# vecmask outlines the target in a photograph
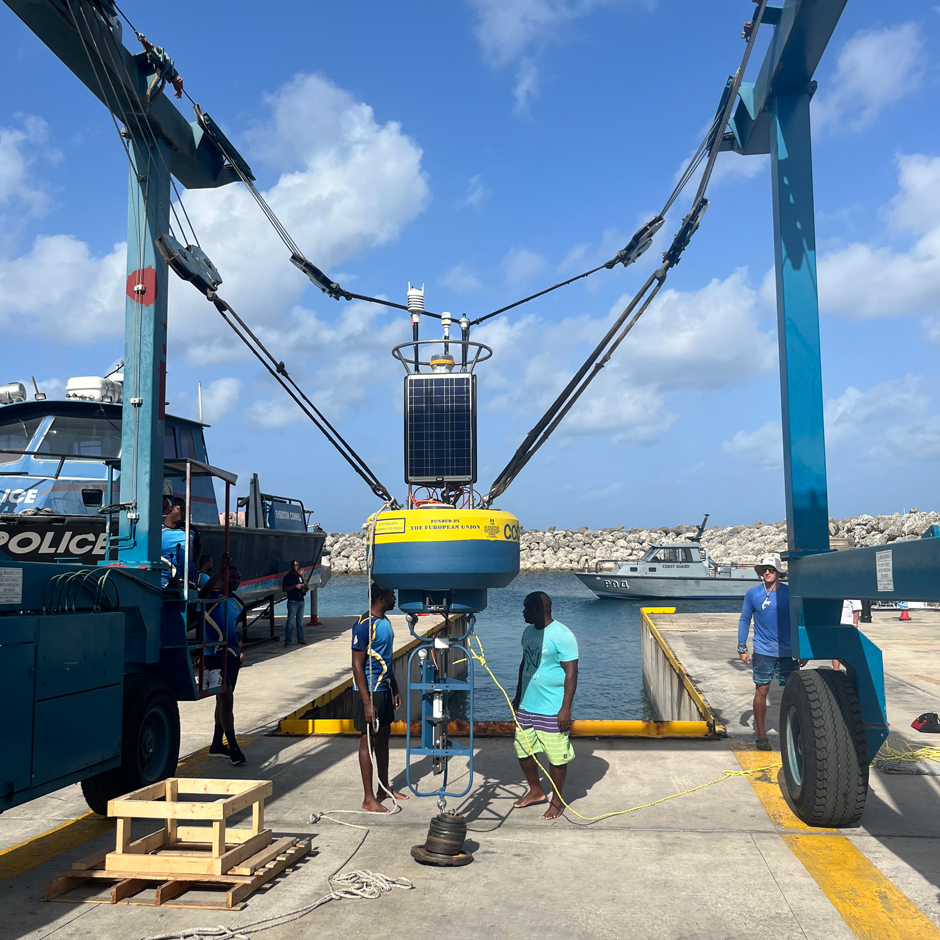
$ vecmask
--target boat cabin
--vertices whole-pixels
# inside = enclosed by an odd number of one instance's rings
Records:
[[[75,400],[19,402],[0,408],[0,514],[19,514],[33,509],[57,515],[97,515],[100,508],[118,500],[119,470],[110,470],[108,462],[121,457],[122,406],[116,404]],[[202,423],[167,414],[164,447],[164,459],[192,458],[208,464]],[[212,482],[207,478],[193,479],[192,518],[195,523],[219,524],[219,512]],[[175,492],[183,493],[183,481],[175,480],[170,484]]]

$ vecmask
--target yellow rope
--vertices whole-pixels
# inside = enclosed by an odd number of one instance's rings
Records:
[[[930,761],[940,762],[940,746],[925,745],[916,747],[900,737],[886,740],[871,763],[877,764],[889,761],[901,761],[915,763]],[[901,745],[897,747],[891,745]]]
[[[593,817],[585,817],[572,808],[559,793],[555,794],[564,807],[579,818],[587,822],[593,822],[608,818],[631,813],[660,804],[678,797],[698,791],[735,777],[747,776],[777,768],[780,764],[775,763],[749,770],[723,771],[722,777],[653,801],[623,810],[604,813]],[[512,714],[514,723],[519,730],[523,730],[518,721],[510,698],[486,662],[482,643],[477,635],[472,634],[479,647],[479,654],[473,651],[469,643],[467,648],[471,656],[481,664],[504,696]],[[524,733],[522,738],[531,756],[544,775],[551,779],[550,774],[537,758]],[[935,749],[940,753],[940,747]]]

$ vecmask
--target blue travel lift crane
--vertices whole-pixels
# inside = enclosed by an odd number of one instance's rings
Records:
[[[165,384],[167,259],[175,271],[211,288],[219,276],[196,248],[181,246],[169,235],[170,174],[190,189],[221,186],[250,171],[206,114],[189,124],[159,91],[177,77],[171,61],[157,48],[133,55],[122,46],[120,24],[110,0],[4,0],[122,122],[132,168],[129,204],[123,453],[130,456],[122,476],[118,567],[93,569],[12,562],[0,564],[0,670],[8,713],[23,715],[23,701],[33,706],[18,724],[7,723],[0,732],[0,810],[81,779],[95,809],[103,798],[173,771],[179,742],[176,700],[198,698],[181,601],[165,602],[159,587],[160,551],[161,448]],[[756,82],[743,84],[722,148],[744,155],[771,153],[771,164],[789,569],[793,644],[801,659],[841,659],[849,673],[813,669],[794,673],[783,693],[780,724],[786,789],[798,816],[813,826],[847,826],[859,821],[868,794],[868,764],[888,734],[881,652],[861,632],[839,624],[843,598],[935,600],[940,572],[940,538],[834,553],[829,546],[809,107],[815,88],[813,75],[847,0],[765,1],[758,14],[775,32]],[[437,681],[421,690],[432,703]],[[225,162],[225,153],[238,162],[238,170]],[[423,597],[417,607],[434,607]]]
[[[104,813],[109,799],[175,773],[180,741],[178,703],[207,695],[193,671],[194,656],[201,676],[205,644],[187,639],[187,627],[203,637],[202,604],[188,602],[187,577],[180,591],[161,590],[161,535],[164,474],[207,475],[221,478],[229,489],[236,477],[190,460],[164,468],[168,263],[191,278],[218,283],[218,275],[197,248],[182,247],[170,234],[171,174],[186,188],[213,188],[239,179],[222,153],[238,154],[204,114],[199,122],[188,122],[162,92],[167,82],[179,84],[172,62],[161,49],[148,45],[136,56],[123,47],[120,21],[111,0],[4,0],[11,9],[102,102],[118,122],[130,161],[121,474],[119,516],[116,561],[92,569],[78,565],[19,562],[0,556],[0,698],[6,719],[0,725],[0,811],[81,780],[90,807]]]
[[[755,83],[743,83],[723,148],[745,155],[770,153],[788,549],[792,642],[799,659],[843,661],[848,672],[806,669],[793,673],[783,692],[779,725],[786,791],[799,818],[813,826],[852,826],[861,818],[867,796],[869,764],[888,735],[881,651],[857,629],[839,624],[843,598],[935,601],[940,595],[940,538],[835,552],[830,550],[816,265],[810,107],[816,84],[812,77],[846,4],[846,0],[788,0],[764,5],[762,23],[774,26],[773,37]]]

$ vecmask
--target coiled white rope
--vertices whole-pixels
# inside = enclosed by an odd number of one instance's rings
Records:
[[[359,851],[370,833],[369,828],[331,818],[326,812],[311,815],[311,824],[323,819],[352,828],[364,830],[363,835],[353,851],[328,878],[330,892],[311,904],[283,914],[278,914],[246,924],[230,928],[226,926],[184,928],[180,931],[150,936],[143,940],[247,940],[255,933],[297,921],[332,900],[357,899],[375,900],[396,888],[411,890],[416,886],[408,878],[394,878],[364,869],[339,874]]]

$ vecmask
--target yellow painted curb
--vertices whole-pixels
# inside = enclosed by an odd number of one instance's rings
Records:
[[[675,721],[663,722],[636,720],[577,720],[572,722],[571,737],[658,738],[705,738],[713,735],[706,721]],[[290,720],[285,719],[280,722],[280,733],[287,735],[358,735],[351,719],[324,719]],[[474,734],[481,736],[512,736],[516,732],[513,723],[506,721],[483,721],[475,723]],[[465,722],[459,722],[449,729],[450,736],[467,736],[468,730]],[[402,721],[392,722],[391,735],[402,736],[406,734],[406,724]]]
[[[684,687],[702,716],[703,722],[709,725],[709,736],[726,736],[726,728],[718,722],[711,707],[704,696],[692,681],[685,668],[681,663],[668,643],[655,625],[650,615],[657,614],[674,614],[676,609],[672,607],[646,607],[641,609],[641,616],[644,624],[648,629],[670,664]]]
[[[747,777],[751,785],[785,843],[804,866],[856,936],[868,940],[938,940],[940,929],[839,830],[808,827],[793,814],[781,791],[780,769],[773,769]],[[748,770],[780,762],[779,755],[755,750],[743,742],[733,742],[730,746],[742,768]]]

